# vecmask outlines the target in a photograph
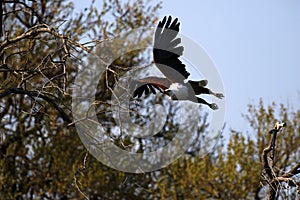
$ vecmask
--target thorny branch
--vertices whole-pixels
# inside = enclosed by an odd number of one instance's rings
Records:
[[[0,57],[3,58],[6,49],[10,48],[12,46],[16,43],[22,40],[30,38],[31,39],[42,33],[48,33],[55,37],[63,40],[63,48],[65,54],[62,61],[53,61],[51,55],[44,58],[41,64],[33,69],[31,68],[18,69],[12,68],[5,63],[6,59],[2,60],[4,61],[0,68],[0,72],[17,73],[24,74],[24,73],[28,74],[27,78],[22,76],[21,82],[18,85],[18,87],[9,88],[0,93],[0,99],[11,94],[25,94],[34,97],[43,99],[47,102],[59,112],[61,116],[68,124],[72,122],[71,118],[63,109],[59,107],[55,100],[37,91],[27,91],[26,88],[20,88],[24,82],[31,78],[32,78],[38,74],[40,74],[47,78],[47,76],[42,72],[45,71],[40,68],[50,59],[52,63],[60,64],[63,66],[63,70],[61,74],[56,74],[51,71],[55,76],[48,78],[48,83],[54,81],[52,80],[60,76],[64,76],[64,84],[63,88],[66,89],[65,82],[65,73],[66,75],[65,63],[67,59],[71,55],[69,51],[70,46],[74,46],[79,48],[89,53],[91,49],[81,44],[74,41],[69,37],[59,33],[53,28],[52,28],[46,24],[40,24],[28,29],[22,34],[13,38],[5,38],[5,40],[0,43]],[[99,43],[100,41],[95,40],[94,43]]]
[[[66,41],[70,44],[82,49],[83,50],[90,53],[91,49],[81,44],[74,41],[69,37],[65,35],[61,34],[60,34],[52,27],[46,24],[39,24],[35,26],[31,28],[30,28],[22,34],[11,39],[7,38],[2,42],[1,41],[0,48],[1,56],[2,58],[3,50],[6,48],[15,43],[27,38],[31,38],[36,36],[42,33],[48,33],[58,38],[62,39]],[[93,43],[96,44],[103,42],[100,40],[94,40]],[[67,52],[66,42],[64,45],[64,48]]]

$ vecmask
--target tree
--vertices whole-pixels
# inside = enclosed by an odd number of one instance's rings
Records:
[[[167,167],[157,172],[153,173],[152,178],[157,186],[150,188],[157,188],[153,193],[154,199],[264,199],[268,197],[269,199],[296,199],[299,191],[299,147],[300,149],[299,138],[299,117],[300,110],[295,111],[291,111],[282,104],[279,107],[274,103],[266,107],[261,99],[259,106],[249,105],[248,113],[244,115],[245,119],[249,122],[249,130],[244,132],[240,132],[232,130],[229,142],[225,147],[222,142],[216,145],[215,150],[204,157],[186,155]],[[267,169],[264,163],[263,154],[271,151],[270,147],[272,136],[269,132],[273,127],[273,123],[278,121],[284,121],[287,125],[283,131],[278,134],[276,142],[276,148],[273,167],[270,167],[272,172],[271,177],[266,173]],[[274,193],[275,197],[269,198],[269,195]]]
[[[38,1],[2,1],[1,9],[2,25],[2,41],[0,47],[0,78],[1,82],[0,89],[0,120],[1,146],[0,199],[31,199],[42,198],[59,199],[78,198],[83,195],[74,186],[74,180],[80,170],[81,162],[85,154],[85,150],[72,124],[71,105],[72,84],[86,58],[93,50],[96,44],[112,37],[126,28],[132,28],[136,26],[152,26],[156,19],[155,15],[160,5],[153,5],[138,1],[131,3],[123,3],[117,0],[103,1],[102,8],[100,12],[92,4],[81,13],[75,13],[72,2],[61,0],[52,2],[40,0]],[[108,175],[99,171],[96,177],[108,177]],[[90,42],[80,43],[83,38]],[[120,173],[116,173],[118,178]]]
[[[73,3],[61,0],[52,2],[40,1],[2,1],[2,8],[0,12],[2,19],[2,34],[0,48],[0,166],[0,199],[147,199],[262,199],[275,192],[275,199],[297,197],[296,186],[299,182],[299,155],[300,111],[291,111],[283,105],[272,104],[266,107],[261,100],[258,106],[250,105],[246,116],[250,130],[242,132],[231,130],[229,144],[218,143],[213,151],[202,157],[207,144],[203,142],[208,124],[208,117],[202,109],[196,111],[201,120],[192,131],[187,125],[184,134],[191,134],[194,141],[186,151],[185,155],[170,165],[162,169],[142,174],[132,174],[114,170],[100,163],[88,153],[77,135],[72,114],[71,97],[74,87],[73,82],[87,64],[95,64],[94,58],[102,51],[108,50],[105,46],[110,39],[120,35],[126,37],[129,30],[139,26],[148,27],[154,25],[160,4],[152,5],[140,0],[132,3],[123,3],[118,0],[105,0],[100,12],[92,4],[81,13],[75,14]],[[97,58],[101,65],[104,73],[99,82],[96,97],[97,117],[106,127],[109,137],[116,133],[112,128],[119,125],[108,111],[113,89],[121,83],[120,77],[128,72],[129,68],[136,65],[143,67],[149,64],[145,50],[127,52],[106,65],[106,60]],[[178,126],[176,119],[180,105],[169,101],[163,96],[147,96],[141,104],[133,104],[131,120],[141,124],[149,123],[149,116],[137,111],[158,103],[168,109],[165,125],[157,135],[151,139],[137,140],[124,135],[113,140],[119,147],[134,152],[147,152],[167,144],[173,138]],[[272,149],[269,147],[272,137],[268,132],[277,120],[287,122],[287,127],[277,135],[275,154],[270,177],[262,163],[261,154]],[[151,38],[146,37],[140,41],[144,43],[151,42]],[[139,76],[134,71],[130,76]],[[109,48],[113,53],[119,50]],[[125,44],[129,47],[132,40]]]

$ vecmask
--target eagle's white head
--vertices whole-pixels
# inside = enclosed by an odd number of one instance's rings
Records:
[[[167,92],[170,92],[170,95],[171,99],[178,99],[182,100],[187,99],[189,95],[188,92],[188,88],[186,86],[179,83],[172,83],[168,89],[167,88]]]

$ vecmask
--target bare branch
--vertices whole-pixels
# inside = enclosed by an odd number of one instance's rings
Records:
[[[270,179],[274,178],[273,177],[271,167],[268,159],[268,155],[269,153],[272,149],[272,145],[270,143],[269,146],[263,150],[262,161],[263,168]]]
[[[47,96],[42,94],[42,93],[35,91],[28,91],[21,88],[10,88],[4,91],[5,92],[0,93],[0,98],[6,97],[7,96],[11,94],[23,94],[28,95],[32,97],[40,98],[46,101],[47,102],[57,110],[65,122],[69,124],[72,123],[72,120],[70,116],[60,107],[57,104],[55,100],[50,98]]]
[[[58,33],[55,29],[51,27],[46,24],[40,24],[30,28],[22,34],[11,39],[6,38],[0,45],[0,52],[1,52],[7,47],[10,45],[11,45],[24,39],[34,37],[41,33],[48,33],[58,38],[64,39],[64,40],[73,45],[82,49],[87,52],[89,52],[92,50],[85,46],[72,40],[72,39],[67,36]],[[93,42],[97,43],[101,43],[103,41],[96,40]]]
[[[289,178],[295,175],[300,174],[300,163],[297,163],[290,171],[282,175],[281,177],[288,178]]]

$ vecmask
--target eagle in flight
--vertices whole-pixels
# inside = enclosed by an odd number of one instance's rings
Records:
[[[186,69],[186,66],[178,58],[183,55],[184,46],[180,46],[181,38],[177,37],[179,30],[180,23],[179,23],[177,18],[172,21],[172,16],[167,17],[165,16],[162,21],[160,21],[156,29],[154,39],[154,46],[153,51],[154,63],[166,78],[152,76],[135,81],[135,88],[133,95],[134,99],[136,97],[140,98],[144,94],[146,95],[150,93],[156,94],[156,90],[160,91],[160,92],[169,96],[173,100],[188,100],[195,103],[204,104],[215,110],[219,108],[216,103],[210,103],[195,95],[206,94],[213,95],[221,99],[225,96],[221,93],[215,93],[206,87],[208,80],[203,80],[197,81],[187,80],[190,74]]]

